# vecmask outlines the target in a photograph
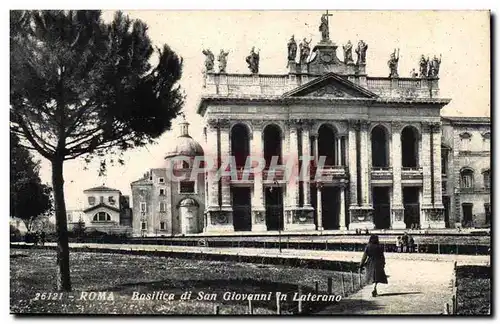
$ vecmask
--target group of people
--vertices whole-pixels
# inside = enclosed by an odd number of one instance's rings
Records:
[[[397,236],[396,247],[396,251],[401,253],[402,252],[410,253],[412,252],[416,252],[415,249],[415,245],[414,238],[406,232],[401,236]]]

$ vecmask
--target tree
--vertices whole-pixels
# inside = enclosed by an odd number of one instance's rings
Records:
[[[27,149],[19,145],[19,138],[11,132],[10,137],[10,162],[10,215],[21,219],[24,223],[28,232],[32,231],[35,221],[43,214],[52,210],[51,187],[42,183],[39,174],[40,167],[39,162],[34,160],[33,157]]]
[[[179,114],[184,101],[184,96],[178,83],[182,73],[182,59],[167,45],[154,51],[145,23],[139,20],[132,20],[120,12],[116,12],[111,22],[104,22],[99,11],[11,11],[10,49],[10,106],[11,130],[21,137],[24,145],[38,152],[51,163],[58,242],[58,290],[70,291],[68,236],[63,187],[63,161],[83,157],[87,162],[97,157],[100,161],[100,173],[105,172],[107,163],[114,163],[114,157],[118,156],[117,162],[123,164],[121,154],[128,149],[152,143],[171,127],[171,120]],[[154,52],[156,64],[151,63]]]

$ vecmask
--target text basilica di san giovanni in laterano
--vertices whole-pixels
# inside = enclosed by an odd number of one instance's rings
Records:
[[[152,169],[141,179],[132,183],[134,232],[146,235],[206,232],[223,233],[237,231],[314,231],[366,229],[446,228],[489,225],[490,219],[490,118],[441,117],[440,110],[452,100],[440,97],[439,90],[440,57],[421,57],[416,71],[408,79],[398,76],[399,50],[389,55],[387,77],[373,77],[366,74],[366,57],[370,52],[364,40],[339,46],[329,36],[328,15],[323,15],[320,23],[321,41],[312,48],[306,38],[298,44],[293,36],[288,42],[288,73],[284,75],[259,75],[259,53],[252,48],[246,60],[250,74],[232,74],[226,72],[227,52],[221,51],[217,58],[219,65],[216,72],[214,54],[206,49],[204,89],[197,111],[205,120],[203,148],[189,136],[186,122],[182,123],[176,149],[169,153],[167,158],[178,155],[211,157],[221,164],[225,157],[233,157],[234,176],[217,177],[217,167],[190,181],[166,180],[164,169]],[[249,156],[260,157],[266,162],[262,172],[253,172],[245,167]],[[288,178],[285,165],[297,165],[300,170],[306,156],[311,158],[306,171]],[[343,51],[343,59],[339,58],[337,51]]]

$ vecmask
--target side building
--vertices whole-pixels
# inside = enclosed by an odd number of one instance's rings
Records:
[[[185,234],[197,233],[202,232],[204,227],[205,191],[205,175],[202,171],[195,177],[191,178],[190,171],[196,157],[202,157],[204,153],[203,148],[189,134],[188,128],[189,124],[185,121],[180,124],[180,134],[177,138],[175,148],[166,154],[164,163],[165,167],[151,169],[144,174],[142,178],[131,183],[133,214],[134,215],[132,224],[134,236],[155,236]],[[176,173],[186,175],[185,179],[169,176]],[[174,162],[175,157],[186,157],[185,161]]]
[[[443,131],[442,144],[443,186],[443,203],[445,207],[445,219],[448,227],[485,227],[491,225],[491,194],[490,190],[491,176],[490,166],[491,162],[491,151],[490,134],[491,122],[490,117],[442,117]]]

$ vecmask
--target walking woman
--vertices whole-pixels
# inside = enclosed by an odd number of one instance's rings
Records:
[[[385,267],[385,260],[383,247],[379,243],[379,239],[377,235],[371,235],[368,243],[364,251],[362,259],[360,263],[360,270],[366,265],[366,276],[365,280],[368,285],[374,283],[374,288],[372,292],[372,296],[375,297],[377,296],[377,284],[380,283],[386,284],[388,283],[386,274],[384,269]]]

